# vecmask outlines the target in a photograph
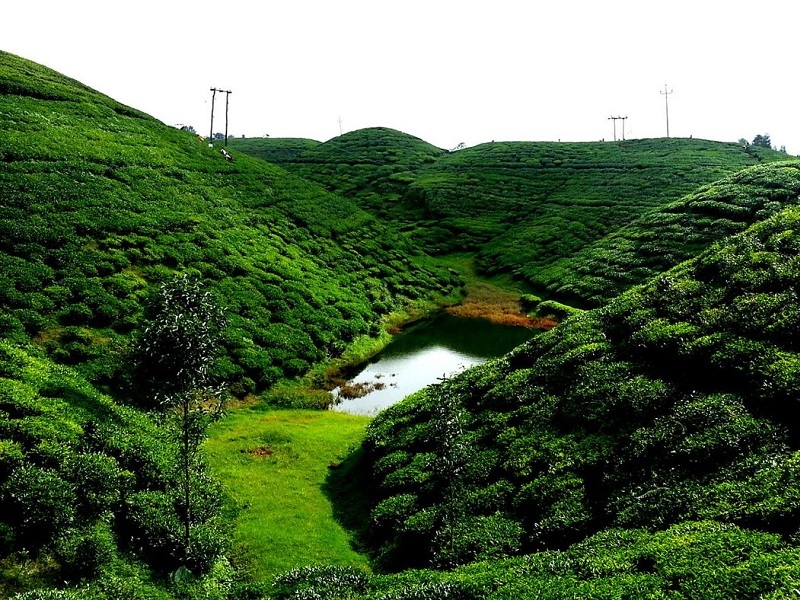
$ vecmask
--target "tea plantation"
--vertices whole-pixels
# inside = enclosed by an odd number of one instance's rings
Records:
[[[594,305],[617,294],[624,286],[606,283],[607,290],[593,290],[604,278],[612,281],[639,267],[635,263],[619,274],[612,263],[607,277],[602,270],[603,239],[649,212],[679,200],[682,196],[747,166],[788,159],[787,155],[766,148],[694,139],[655,139],[589,143],[494,142],[447,153],[413,137],[383,127],[351,132],[290,157],[279,158],[286,168],[355,200],[362,207],[391,223],[434,255],[466,251],[474,255],[479,270],[485,274],[507,272],[541,290],[544,294],[571,302]],[[239,140],[235,146],[255,155],[263,139]],[[585,256],[586,247],[598,243],[598,256]],[[681,258],[695,255],[698,248],[694,242]],[[734,232],[721,226],[718,236]]]
[[[151,401],[136,394],[140,381],[132,380],[133,339],[145,326],[145,308],[159,286],[180,274],[199,280],[224,310],[228,325],[211,376],[233,396],[252,398],[280,380],[306,374],[315,364],[334,359],[361,337],[383,334],[386,325],[455,297],[461,280],[348,201],[263,161],[238,154],[231,161],[192,134],[175,129],[46,68],[10,54],[0,54],[0,372],[0,597],[43,584],[67,584],[85,597],[153,598],[196,594],[196,586],[217,584],[163,579],[183,566],[213,582],[232,571],[225,557],[235,507],[200,459],[192,466],[191,554],[181,547],[181,529],[187,503],[176,492],[180,457],[169,412],[144,413],[135,407],[152,407]],[[324,393],[311,399],[323,406],[330,398]]]
[[[205,279],[231,315],[224,351],[217,375],[246,392],[263,390],[282,377],[301,375],[320,360],[338,356],[357,336],[378,334],[385,316],[422,301],[430,302],[452,293],[460,281],[352,203],[262,161],[239,155],[232,162],[190,133],[178,131],[39,66],[4,53],[0,57],[0,114],[4,130],[0,142],[0,188],[3,192],[0,219],[0,335],[20,343],[33,338],[58,362],[78,366],[90,379],[111,389],[120,382],[119,361],[129,334],[140,322],[142,300],[154,286],[180,271]]]
[[[444,575],[417,578],[454,590],[455,597],[573,597],[577,590],[587,597],[789,597],[800,584],[796,533],[800,527],[798,428],[796,417],[800,364],[798,287],[800,280],[800,208],[790,207],[612,300],[606,306],[574,316],[503,358],[429,388],[384,411],[370,425],[363,445],[375,500],[363,533],[381,567],[391,570],[469,565]],[[526,555],[524,559],[493,561],[513,555]],[[381,582],[364,583],[366,591]],[[410,581],[402,574],[392,581]]]
[[[491,143],[450,153],[388,128],[367,129],[330,140],[231,140],[232,161],[193,134],[175,129],[42,66],[0,51],[0,598],[124,600],[651,598],[791,598],[800,593],[800,433],[795,410],[800,391],[800,163],[769,149],[700,140],[636,140],[619,143]],[[564,321],[503,357],[416,393],[371,419],[309,409],[327,407],[328,394],[306,393],[290,382],[387,340],[389,327],[459,299],[464,264],[515,277],[587,310],[547,303]],[[134,359],[149,330],[157,291],[203,288],[204,305],[220,308],[221,343],[207,375],[239,405],[208,428],[210,390],[191,390],[196,412],[160,408],[142,397]],[[207,433],[212,437],[190,457],[185,449]],[[157,332],[169,336],[171,321],[162,319]],[[429,254],[450,254],[447,268]]]

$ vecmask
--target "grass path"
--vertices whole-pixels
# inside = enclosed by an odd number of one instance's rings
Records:
[[[328,411],[270,410],[239,409],[212,427],[203,451],[214,473],[218,476],[241,509],[236,521],[233,556],[257,580],[264,580],[277,573],[308,564],[327,564],[367,566],[367,559],[352,549],[350,536],[334,518],[332,505],[323,491],[330,464],[342,461],[363,436],[369,418]]]

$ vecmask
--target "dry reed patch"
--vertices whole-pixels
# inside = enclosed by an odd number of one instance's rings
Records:
[[[498,324],[524,327],[534,329],[552,329],[558,322],[551,318],[530,317],[523,311],[517,294],[505,291],[485,283],[475,283],[467,286],[467,294],[461,304],[447,308],[446,312],[455,316],[467,318],[482,318]]]
[[[385,388],[385,384],[381,382],[349,382],[340,384],[338,394],[339,398],[348,399],[360,398],[375,390],[379,390]]]

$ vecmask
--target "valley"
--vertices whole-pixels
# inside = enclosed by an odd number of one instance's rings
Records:
[[[0,550],[0,596],[17,599],[331,599],[652,597],[657,598],[792,598],[800,587],[800,463],[795,409],[800,386],[800,160],[750,143],[673,138],[577,143],[499,141],[448,152],[400,131],[379,127],[350,132],[324,142],[302,139],[230,139],[231,161],[196,135],[170,126],[42,65],[0,51]],[[404,341],[401,332],[435,316],[483,352],[475,367],[442,371],[432,383],[366,417],[332,410],[331,380]],[[165,298],[174,304],[175,345],[169,347],[169,325],[149,367],[141,358]],[[218,337],[206,339],[198,304],[220,310]],[[520,339],[491,350],[489,323],[514,329]],[[205,385],[163,393],[195,367]],[[200,348],[198,366],[177,364]],[[228,400],[226,411],[212,410],[222,396]]]

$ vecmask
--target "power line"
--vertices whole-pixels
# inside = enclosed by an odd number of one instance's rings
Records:
[[[625,120],[629,117],[625,116],[623,117],[621,116],[611,116],[607,119],[613,121],[614,141],[617,141],[616,132],[616,120],[622,120],[622,140],[625,140]]]
[[[227,89],[226,94],[226,98],[225,121],[225,147],[227,147],[228,135],[228,117],[229,99],[229,95],[233,92]]]
[[[667,84],[665,84],[663,92],[660,92],[660,94],[664,95],[665,99],[666,123],[666,127],[667,137],[670,138],[669,127],[669,120],[668,97],[669,95],[673,94],[673,90],[667,91]]]
[[[210,127],[209,144],[213,145],[214,134],[213,127],[214,119],[215,97],[217,92],[224,93],[226,94],[225,123],[225,146],[227,146],[228,130],[228,120],[229,96],[232,92],[232,91],[214,87],[209,89],[212,91],[211,120]]]

